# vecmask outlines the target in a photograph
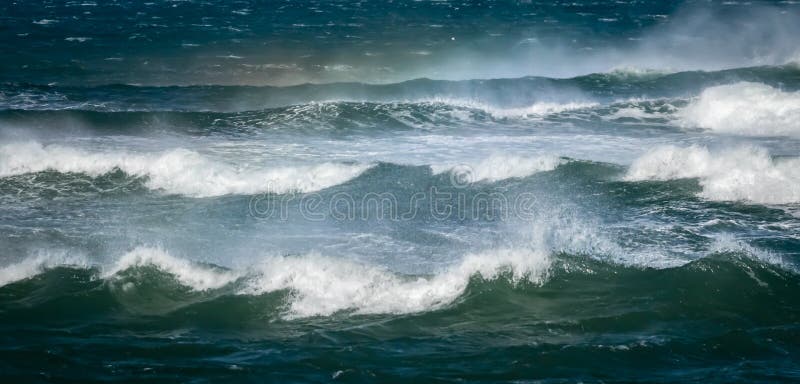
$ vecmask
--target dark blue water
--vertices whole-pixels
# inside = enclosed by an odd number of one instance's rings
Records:
[[[0,3],[0,297],[0,376],[3,382],[701,382],[791,382],[800,379],[800,70],[800,5],[790,2],[670,2],[400,1],[380,2],[160,1],[36,1]]]

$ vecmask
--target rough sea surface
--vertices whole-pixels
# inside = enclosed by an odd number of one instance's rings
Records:
[[[800,382],[800,4],[794,1],[382,1],[11,1],[0,6],[0,382],[95,382],[543,382]]]

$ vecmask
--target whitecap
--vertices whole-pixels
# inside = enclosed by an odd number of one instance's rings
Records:
[[[479,110],[488,114],[495,118],[535,118],[570,111],[591,108],[600,105],[596,102],[582,101],[558,102],[543,101],[522,107],[505,108],[493,106],[479,101],[471,100],[444,98],[434,98],[416,101],[422,103],[434,103],[447,105],[455,107]]]
[[[492,182],[513,178],[523,178],[541,172],[550,171],[554,169],[565,162],[565,160],[556,156],[551,155],[533,156],[520,156],[500,154],[495,154],[476,162],[454,165],[432,165],[431,168],[435,175],[447,172],[457,173],[459,177],[463,177],[465,182],[479,182],[483,181]]]
[[[476,276],[488,280],[496,279],[503,273],[507,273],[516,284],[525,281],[540,285],[546,278],[551,261],[547,253],[533,250],[506,248],[468,255],[459,263],[435,275],[414,277],[399,275],[382,268],[314,254],[294,257],[283,256],[268,259],[258,268],[259,272],[240,293],[254,295],[284,290],[292,291],[287,314],[288,318],[330,315],[340,311],[349,311],[356,314],[401,314],[435,310],[451,304],[464,294],[471,278]]]
[[[786,92],[761,83],[740,82],[733,84],[717,86],[707,88],[687,106],[677,113],[681,126],[706,128],[716,132],[752,136],[800,136],[800,92]]]
[[[756,147],[747,146],[713,152],[707,148],[698,146],[680,147],[669,145],[655,148],[634,161],[624,178],[629,181],[650,180],[666,180],[686,178],[697,178],[702,188],[701,197],[711,200],[724,201],[746,201],[767,204],[783,204],[800,202],[800,158],[773,159],[765,149]]]
[[[160,248],[138,247],[124,255],[111,266],[106,268],[103,273],[103,278],[113,278],[120,273],[135,267],[151,266],[172,276],[183,285],[198,291],[202,291],[221,288],[231,283],[240,277],[238,273],[230,270],[203,265],[184,259],[175,257]]]
[[[328,162],[308,165],[242,168],[210,159],[194,151],[180,148],[154,153],[110,152],[91,152],[81,149],[57,145],[45,145],[35,142],[0,145],[0,177],[4,177],[50,170],[65,173],[81,173],[96,177],[118,169],[132,176],[147,178],[145,185],[151,189],[194,197],[207,197],[234,194],[312,192],[343,183],[357,176],[371,165],[334,163]]]
[[[41,251],[16,263],[13,263],[0,267],[0,287],[12,283],[34,277],[49,269],[61,266],[68,266],[87,267],[88,263],[84,257],[59,251]]]

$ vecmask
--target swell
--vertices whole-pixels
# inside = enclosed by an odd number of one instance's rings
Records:
[[[339,102],[312,103],[244,112],[140,111],[124,112],[120,111],[68,110],[0,110],[0,123],[8,130],[18,129],[30,134],[36,132],[46,132],[52,135],[89,134],[100,135],[150,135],[161,132],[173,132],[194,135],[246,136],[274,131],[322,134],[348,134],[455,128],[463,124],[495,124],[509,118],[541,117],[566,111],[589,108],[595,105],[590,103],[545,103],[529,105],[523,108],[500,108],[465,100],[431,100],[409,103]]]
[[[228,112],[246,111],[330,101],[388,103],[427,100],[464,100],[493,107],[522,108],[539,103],[602,102],[632,98],[674,98],[697,94],[707,87],[738,82],[758,82],[792,91],[800,89],[800,65],[790,64],[781,66],[750,67],[716,71],[694,71],[674,73],[622,70],[563,79],[557,78],[535,77],[455,81],[420,79],[391,84],[342,83],[310,84],[283,87],[263,86],[193,86],[145,87],[125,85],[110,85],[90,87],[50,86],[20,83],[8,83],[0,85],[0,110],[46,110],[79,109],[99,111],[205,111]]]
[[[612,92],[606,98],[564,94],[554,98],[545,97],[527,104],[494,104],[482,101],[480,97],[466,98],[439,97],[409,101],[364,102],[350,101],[313,102],[288,106],[236,112],[190,111],[117,111],[82,109],[58,110],[0,110],[0,137],[54,137],[120,135],[149,136],[175,133],[193,136],[215,136],[224,138],[265,137],[273,133],[347,136],[392,134],[403,131],[421,133],[455,131],[462,134],[481,129],[510,128],[527,132],[550,123],[568,129],[575,127],[597,133],[606,133],[621,129],[620,133],[637,134],[626,127],[653,128],[666,132],[681,130],[691,133],[707,132],[711,134],[764,137],[800,137],[800,92],[782,82],[773,86],[766,82],[739,81],[707,86],[692,92],[676,93],[668,97],[642,96],[628,97]],[[639,128],[639,134],[647,134],[648,130]]]

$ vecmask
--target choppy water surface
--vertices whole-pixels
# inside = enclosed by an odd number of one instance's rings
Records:
[[[7,382],[237,382],[241,381],[450,382],[594,382],[795,381],[800,379],[800,142],[800,6],[791,2],[612,2],[307,2],[33,2],[0,4],[0,204],[0,375]]]

